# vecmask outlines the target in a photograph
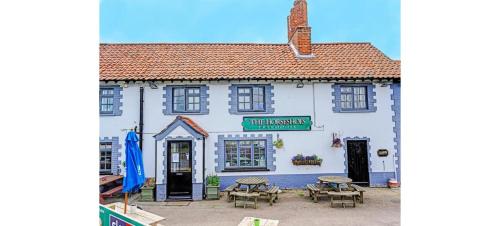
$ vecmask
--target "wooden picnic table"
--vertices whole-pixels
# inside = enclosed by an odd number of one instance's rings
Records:
[[[279,222],[278,220],[265,219],[259,218],[260,220],[260,226],[278,226]],[[253,226],[254,224],[254,217],[246,217],[237,225],[240,226]]]
[[[124,210],[125,204],[120,202],[109,204],[105,206],[117,212],[126,216],[142,223],[144,223],[151,226],[160,226],[159,222],[163,220],[165,220],[165,218],[149,212],[139,209],[135,206],[133,206],[127,205],[127,214],[123,214]]]
[[[112,195],[122,190],[122,186],[117,186],[113,188],[107,189],[107,191],[104,191],[105,187],[106,188],[110,186],[106,186],[111,184],[114,182],[119,180],[123,178],[123,176],[121,175],[101,175],[99,181],[100,182],[99,189],[100,192],[99,197],[99,201],[102,205],[104,202],[104,198]]]
[[[121,179],[124,177],[121,175],[103,175],[105,176],[100,176],[100,186],[108,184]]]
[[[247,187],[247,192],[253,192],[258,190],[259,188],[259,187],[263,186],[267,187],[268,181],[268,179],[263,177],[246,177],[244,178],[240,178],[236,180],[236,182],[239,186],[244,185],[248,186]]]
[[[338,176],[322,176],[318,177],[318,179],[321,183],[320,183],[322,188],[324,183],[325,184],[335,183],[337,187],[337,191],[340,191],[340,185],[342,184],[346,184],[349,188],[352,181],[352,179],[346,177]]]

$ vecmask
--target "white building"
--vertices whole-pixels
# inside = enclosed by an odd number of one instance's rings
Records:
[[[156,197],[158,201],[177,198],[202,199],[205,176],[215,174],[221,177],[221,188],[231,185],[236,178],[251,175],[263,175],[273,184],[288,188],[304,187],[308,183],[314,183],[320,175],[341,175],[351,177],[354,182],[374,186],[385,186],[389,178],[399,178],[400,134],[400,62],[390,59],[369,43],[334,43],[310,44],[311,29],[307,23],[307,6],[305,0],[296,0],[288,20],[289,44],[100,44],[100,110],[101,174],[123,174],[125,136],[129,130],[135,128],[141,140],[146,177],[156,177]],[[292,158],[298,154],[322,158],[321,165],[293,165]],[[333,147],[334,133],[340,140],[341,147]],[[280,149],[272,144],[280,138],[284,144]]]

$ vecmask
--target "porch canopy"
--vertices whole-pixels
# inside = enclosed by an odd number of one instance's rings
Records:
[[[175,120],[171,123],[164,129],[157,134],[153,136],[157,142],[158,141],[164,139],[165,137],[178,127],[180,126],[181,127],[191,134],[191,135],[197,139],[201,139],[204,137],[208,137],[208,132],[206,131],[191,119],[185,116],[177,116]]]

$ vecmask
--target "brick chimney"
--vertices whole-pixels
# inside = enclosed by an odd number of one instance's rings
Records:
[[[312,57],[311,32],[311,27],[308,26],[307,11],[307,4],[306,0],[295,0],[293,8],[290,10],[290,14],[287,19],[288,21],[288,41],[295,53],[299,57]]]

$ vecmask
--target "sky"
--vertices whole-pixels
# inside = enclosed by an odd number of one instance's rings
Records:
[[[286,19],[293,4],[293,0],[100,0],[100,42],[105,43],[149,43],[154,42],[185,43],[287,43],[287,23]],[[400,59],[400,0],[308,0],[308,14],[309,24],[312,28],[312,43],[337,42],[369,42],[381,50],[392,59]]]

